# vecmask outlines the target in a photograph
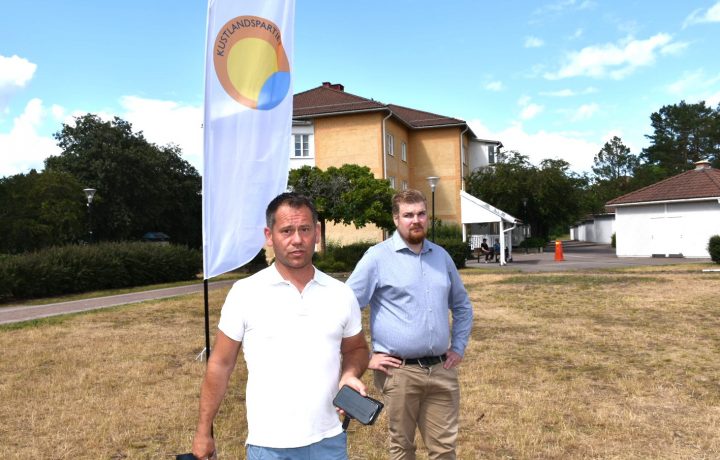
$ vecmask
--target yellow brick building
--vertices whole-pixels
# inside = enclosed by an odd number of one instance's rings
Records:
[[[388,179],[395,189],[415,188],[425,193],[430,209],[431,191],[427,178],[434,175],[440,178],[435,191],[435,216],[444,222],[462,223],[460,190],[464,190],[464,177],[476,168],[494,163],[495,156],[502,144],[498,141],[478,139],[465,121],[405,107],[382,103],[346,92],[343,85],[326,82],[320,86],[294,95],[293,132],[290,167],[297,168],[305,165],[316,166],[324,170],[331,166],[339,167],[345,164],[356,164],[369,167],[376,177]],[[381,231],[372,225],[359,230],[353,226],[328,226],[326,234],[329,240],[344,243],[362,240],[379,241],[383,236]]]

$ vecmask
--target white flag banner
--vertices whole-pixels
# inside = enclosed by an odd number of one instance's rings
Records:
[[[265,211],[267,204],[287,187],[293,97],[291,76],[294,26],[294,0],[209,0],[205,81],[203,192],[203,234],[204,278],[208,279],[244,265],[254,257],[264,244]]]

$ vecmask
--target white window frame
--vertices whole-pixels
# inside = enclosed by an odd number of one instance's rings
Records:
[[[402,190],[405,191],[403,190],[408,190],[409,186],[408,187],[408,182],[405,180],[403,180],[402,183]]]
[[[402,142],[401,145],[401,160],[405,162],[407,162],[407,144],[404,142]]]
[[[311,134],[306,134],[300,133],[293,135],[293,149],[292,153],[294,158],[312,158],[311,138]],[[297,145],[299,136],[301,138],[300,145],[300,155],[298,155]]]
[[[388,179],[390,183],[391,188],[395,189],[396,187],[396,181],[394,176],[389,176]]]
[[[394,156],[394,137],[391,133],[387,133],[386,136],[386,151],[388,155],[393,156]]]

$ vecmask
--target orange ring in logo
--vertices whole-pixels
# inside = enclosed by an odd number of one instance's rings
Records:
[[[272,21],[256,16],[239,16],[227,22],[220,30],[214,43],[213,54],[215,72],[222,86],[229,96],[244,105],[253,109],[268,110],[278,105],[288,93],[290,85],[290,67],[282,42],[280,30]]]

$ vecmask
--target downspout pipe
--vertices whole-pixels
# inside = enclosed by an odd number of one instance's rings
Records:
[[[468,125],[460,134],[460,159],[461,173],[460,177],[461,183],[461,190],[465,191],[464,173],[464,169],[465,155],[466,153],[463,146],[463,137],[466,132],[470,129]]]
[[[460,158],[461,174],[460,179],[461,185],[460,189],[465,192],[464,171],[464,166],[465,154],[463,146],[463,135],[469,130],[469,126],[466,125],[466,127],[460,134]],[[461,214],[461,219],[462,235],[463,241],[467,241],[467,224],[462,224],[463,220]],[[462,211],[462,205],[461,207],[461,213]]]
[[[392,116],[392,111],[388,109],[389,113],[382,121],[382,138],[381,140],[383,156],[383,179],[387,179],[387,154],[386,147],[387,149],[386,142],[386,120]]]
[[[388,107],[388,114],[382,121],[382,138],[381,140],[383,160],[383,179],[387,179],[387,163],[386,140],[386,120],[392,116],[392,112]],[[389,232],[386,230],[382,230],[383,235],[383,239],[385,239],[389,236]]]

